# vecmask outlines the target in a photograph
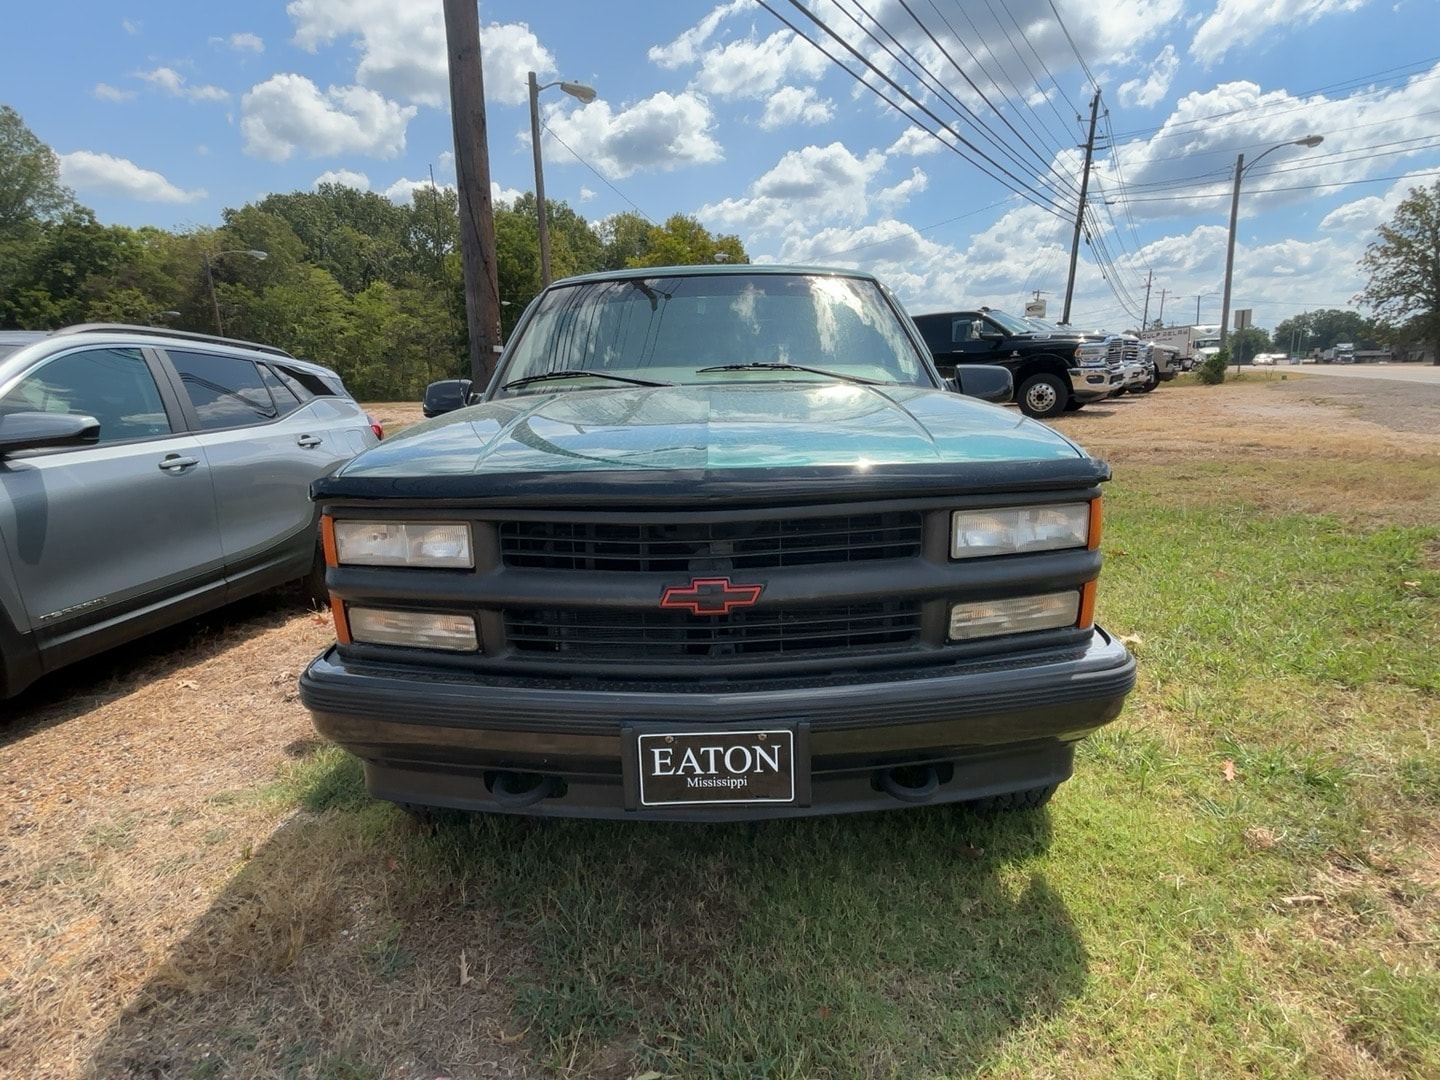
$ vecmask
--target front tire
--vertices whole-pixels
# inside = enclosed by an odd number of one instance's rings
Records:
[[[1029,377],[1022,383],[1016,396],[1017,403],[1024,414],[1033,418],[1046,419],[1059,415],[1064,411],[1070,398],[1070,393],[1063,380],[1053,374],[1041,373]]]
[[[1050,784],[1024,790],[967,801],[963,805],[974,813],[986,816],[1039,809],[1047,804],[1058,788],[1058,784]]]

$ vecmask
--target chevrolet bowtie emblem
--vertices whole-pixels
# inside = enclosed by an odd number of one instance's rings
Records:
[[[734,608],[753,606],[763,591],[764,585],[735,585],[727,578],[696,578],[686,586],[672,586],[665,589],[660,600],[660,607],[668,609],[685,609],[696,615],[726,615]]]

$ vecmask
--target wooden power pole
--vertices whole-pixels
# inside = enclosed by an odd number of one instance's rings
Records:
[[[456,160],[460,243],[464,280],[471,377],[479,388],[486,384],[502,345],[498,275],[479,34],[478,4],[473,0],[443,0]]]
[[[1072,298],[1074,289],[1079,247],[1084,217],[1089,177],[1093,157],[1095,134],[1101,92],[1097,86],[1091,104],[1091,111],[1087,141],[1084,145],[1085,155],[1079,199],[1073,237],[1061,324],[1068,325],[1070,320]]]

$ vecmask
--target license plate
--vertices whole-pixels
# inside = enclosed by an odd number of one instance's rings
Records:
[[[797,763],[795,730],[782,727],[747,730],[697,730],[640,732],[635,735],[633,764],[638,782],[638,800],[640,807],[667,807],[701,805],[796,804],[804,779],[803,770]]]

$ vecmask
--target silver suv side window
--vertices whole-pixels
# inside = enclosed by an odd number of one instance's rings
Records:
[[[171,349],[167,351],[198,414],[202,429],[212,430],[252,425],[277,419],[280,413],[255,364],[249,360],[220,355]]]
[[[100,443],[112,443],[169,434],[172,430],[158,388],[139,350],[126,348],[85,349],[58,356],[29,374],[0,399],[0,413],[34,411],[91,415],[100,422]]]

